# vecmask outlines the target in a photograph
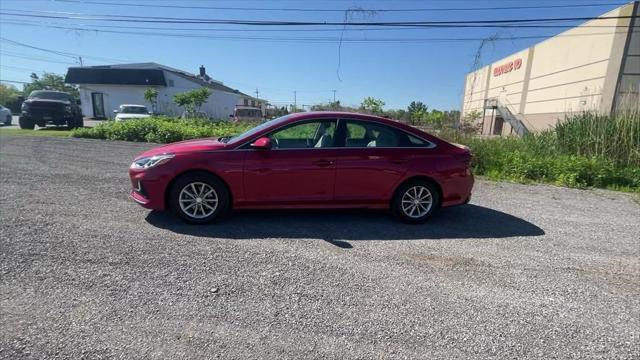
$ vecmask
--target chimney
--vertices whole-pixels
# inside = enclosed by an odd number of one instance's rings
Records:
[[[199,69],[199,73],[200,77],[204,78],[206,74],[206,70],[204,66],[205,65],[201,65]]]

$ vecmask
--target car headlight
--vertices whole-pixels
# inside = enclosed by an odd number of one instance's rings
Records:
[[[146,157],[140,158],[136,160],[131,164],[131,168],[136,169],[146,169],[160,165],[165,163],[174,158],[175,154],[163,154],[159,155],[155,155],[150,157]]]

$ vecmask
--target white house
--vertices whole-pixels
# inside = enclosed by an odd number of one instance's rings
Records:
[[[198,75],[155,63],[149,63],[141,63],[80,67],[70,67],[66,75],[65,82],[69,84],[75,84],[79,86],[82,111],[85,116],[100,119],[113,118],[115,110],[122,104],[145,104],[151,109],[151,104],[144,99],[144,91],[151,87],[157,89],[158,95],[155,113],[178,116],[184,111],[173,102],[173,96],[178,93],[206,87],[211,88],[212,94],[200,110],[210,117],[218,119],[228,119],[237,105],[253,104],[264,111],[266,105],[266,101],[245,94],[235,89],[225,86],[222,82],[214,80],[206,74],[204,66],[200,67]]]

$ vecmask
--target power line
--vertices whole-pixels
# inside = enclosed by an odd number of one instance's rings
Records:
[[[23,84],[29,84],[30,82],[21,81],[11,80],[0,79],[0,82],[14,83]]]
[[[600,7],[625,5],[623,3],[613,3],[605,4],[601,3],[593,4],[546,5],[528,6],[481,7],[457,8],[442,8],[438,7],[405,9],[361,9],[359,8],[349,9],[298,8],[246,7],[204,6],[181,5],[145,4],[140,4],[116,2],[91,1],[79,0],[53,0],[57,2],[81,4],[116,6],[153,8],[192,9],[219,10],[246,11],[264,11],[287,12],[336,12],[341,13],[351,11],[363,11],[380,13],[403,12],[414,12],[465,11],[483,11],[506,10],[548,9],[567,8]]]
[[[31,55],[12,52],[8,52],[3,50],[1,52],[0,50],[0,55],[18,58],[20,58],[28,60],[46,62],[51,63],[55,63],[67,65],[76,65],[76,63],[65,62],[55,59],[40,57],[35,57]]]
[[[10,9],[5,9],[0,15],[75,20],[94,20],[99,21],[122,22],[168,23],[178,24],[182,23],[195,24],[214,24],[260,26],[413,26],[454,25],[477,24],[514,24],[538,22],[561,21],[585,21],[592,20],[629,19],[639,17],[635,15],[624,16],[590,17],[539,18],[525,19],[468,20],[424,21],[369,22],[342,22],[292,21],[258,20],[214,19],[136,16],[120,15],[102,15],[39,11],[30,11]],[[9,13],[5,11],[19,11],[15,13]],[[37,15],[39,14],[53,14],[51,15]]]
[[[153,36],[218,40],[239,41],[291,42],[320,43],[335,43],[341,39],[335,37],[277,37],[255,36],[215,36],[204,34],[184,34],[149,32],[139,32],[108,30],[87,28],[39,25],[42,27],[97,33],[107,33],[122,34],[144,36]],[[474,42],[486,40],[482,37],[467,38],[461,37],[456,38],[452,37],[433,37],[431,38],[364,38],[360,39],[352,38],[343,38],[341,42],[348,43],[392,43],[399,44],[414,43],[437,42],[465,42],[470,41]],[[562,37],[583,37],[608,35],[620,33],[628,33],[626,31],[602,32],[596,33],[556,35],[552,34],[547,35],[515,36],[498,38],[494,41],[528,40],[545,39],[553,36]],[[26,26],[36,26],[34,25],[29,25],[23,24]]]
[[[37,70],[29,68],[20,67],[14,66],[4,65],[0,65],[0,68],[4,68],[18,70],[22,71],[39,72],[46,72],[43,70]]]
[[[41,51],[71,58],[81,60],[82,57],[95,59],[98,60],[114,61],[121,62],[125,62],[129,60],[114,59],[112,58],[98,57],[80,54],[76,54],[68,52],[65,52],[38,47],[20,42],[12,40],[2,37],[0,37],[0,41],[9,43],[18,46],[24,47]]]
[[[217,32],[288,32],[292,33],[303,32],[344,32],[375,31],[421,30],[419,31],[430,30],[434,28],[450,28],[454,27],[459,28],[537,28],[562,29],[576,26],[571,24],[563,25],[550,25],[546,24],[526,25],[488,25],[484,24],[476,25],[442,25],[427,27],[406,27],[358,28],[335,28],[327,29],[323,28],[315,29],[290,29],[257,29],[235,28],[231,29],[227,28],[166,28],[138,26],[114,25],[92,24],[78,24],[77,26],[88,27],[145,30],[176,31],[194,31]],[[68,25],[60,23],[24,20],[18,21],[5,20],[2,24],[23,25],[37,25],[58,26],[63,27]],[[627,28],[630,26],[622,25],[581,25],[582,28]],[[640,28],[640,25],[633,26]]]

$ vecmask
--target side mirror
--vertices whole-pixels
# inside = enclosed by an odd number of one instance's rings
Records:
[[[266,137],[261,137],[251,144],[250,146],[255,149],[263,150],[267,150],[272,148],[272,142],[270,138]]]

